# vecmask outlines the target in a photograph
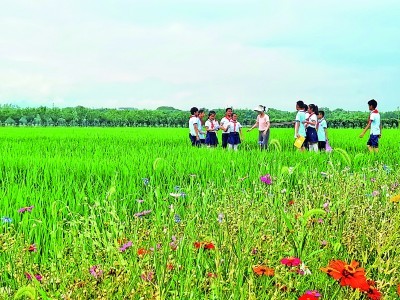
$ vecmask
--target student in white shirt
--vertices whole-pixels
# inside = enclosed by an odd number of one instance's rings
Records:
[[[192,107],[190,111],[191,115],[189,119],[189,136],[192,146],[200,146],[200,141],[198,125],[199,124],[198,113],[198,108],[196,107]]]
[[[258,137],[258,141],[261,150],[265,149],[265,151],[268,147],[269,138],[270,134],[270,121],[269,117],[266,113],[266,107],[262,105],[259,105],[258,107],[254,109],[258,114],[256,121],[256,122],[251,128],[247,130],[248,132],[252,130],[256,127],[258,127],[259,133]]]
[[[205,123],[206,132],[206,137],[205,142],[208,147],[216,147],[218,143],[218,138],[216,133],[219,129],[219,124],[217,120],[215,120],[216,112],[214,111],[210,111],[208,115],[208,119]]]
[[[372,152],[378,152],[379,140],[381,136],[381,132],[382,128],[381,124],[380,115],[377,109],[376,110],[377,105],[378,105],[376,100],[375,99],[371,99],[368,103],[369,108],[370,112],[370,115],[368,119],[368,122],[362,133],[360,134],[360,138],[362,138],[365,134],[369,127],[370,129],[370,135],[369,139],[367,143],[368,149]]]
[[[318,121],[318,116],[317,118],[318,110],[318,106],[314,105],[315,104],[310,104],[308,107],[308,112],[309,114],[304,123],[306,127],[306,134],[309,150],[312,151],[318,152],[318,137],[316,129]]]
[[[319,151],[325,151],[326,149],[326,143],[328,139],[327,132],[327,123],[325,119],[325,116],[324,111],[320,110],[318,112],[317,135],[318,135],[318,147]]]
[[[227,131],[229,135],[228,140],[228,149],[233,149],[236,151],[238,150],[238,146],[241,142],[242,134],[242,128],[241,124],[237,121],[237,114],[233,112],[232,116],[232,120],[228,123],[227,130]]]
[[[231,120],[232,112],[232,108],[228,107],[225,111],[225,116],[221,119],[220,124],[220,128],[222,131],[222,148],[226,148],[227,146],[228,137],[229,135],[226,130],[227,130],[227,126],[228,124]]]

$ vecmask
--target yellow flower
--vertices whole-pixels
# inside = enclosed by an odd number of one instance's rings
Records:
[[[400,194],[396,195],[390,198],[390,202],[394,202],[395,203],[400,202]]]

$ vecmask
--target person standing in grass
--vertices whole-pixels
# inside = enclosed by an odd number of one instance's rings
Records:
[[[318,137],[316,127],[317,127],[318,119],[317,115],[318,113],[318,107],[314,104],[310,104],[308,107],[308,117],[304,122],[306,129],[306,138],[308,145],[309,150],[312,151],[318,152]]]
[[[232,115],[232,119],[229,123],[227,127],[227,131],[229,135],[228,140],[228,149],[233,149],[236,151],[238,150],[238,146],[241,142],[241,137],[243,140],[242,133],[242,128],[241,124],[237,121],[237,115],[238,114],[234,113]]]
[[[363,137],[368,129],[370,128],[370,136],[368,140],[367,144],[369,151],[374,152],[378,152],[379,140],[381,137],[382,125],[381,127],[380,115],[377,109],[377,102],[375,99],[371,99],[368,103],[370,114],[368,120],[368,122],[362,133],[360,134],[360,138],[364,138]]]
[[[220,128],[222,131],[222,148],[227,148],[229,134],[227,131],[227,127],[230,121],[231,121],[232,113],[232,109],[231,107],[227,107],[225,111],[225,116],[221,119],[220,124]]]
[[[198,124],[199,135],[200,145],[204,145],[205,143],[205,132],[203,130],[203,124],[204,124],[203,120],[204,114],[205,116],[204,109],[199,109],[198,114],[199,123]]]
[[[248,132],[252,130],[257,127],[258,127],[259,131],[258,142],[260,146],[260,150],[266,150],[268,147],[269,138],[270,134],[270,119],[268,115],[266,113],[266,107],[262,105],[260,105],[254,109],[258,114],[256,121],[256,123],[249,129],[246,131]]]
[[[326,142],[328,141],[327,128],[327,123],[325,119],[325,115],[324,111],[320,110],[318,112],[317,135],[318,135],[318,147],[319,151],[325,151],[326,149]]]
[[[300,100],[296,102],[296,107],[297,113],[295,119],[295,127],[294,125],[295,132],[295,136],[294,134],[295,139],[302,137],[306,138],[306,132],[304,123],[306,119],[304,108],[305,105],[303,101]],[[299,149],[300,151],[304,151],[304,142]]]
[[[216,147],[218,143],[218,138],[216,132],[218,131],[219,127],[218,121],[215,119],[216,115],[216,111],[210,111],[208,115],[208,119],[205,123],[206,132],[206,137],[205,142],[208,147]]]
[[[190,111],[191,115],[189,119],[189,136],[192,146],[200,146],[200,139],[198,126],[199,122],[198,113],[198,108],[196,107],[192,107]]]

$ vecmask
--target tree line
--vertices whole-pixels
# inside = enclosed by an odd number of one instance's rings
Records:
[[[0,105],[0,126],[80,126],[87,127],[92,126],[96,127],[100,126],[105,127],[188,127],[189,112],[176,109],[172,107],[163,106],[153,110],[144,110],[132,108],[121,108],[117,109],[105,108],[88,108],[81,106],[62,108],[39,106],[41,107],[22,108],[10,104]],[[323,111],[324,109],[329,128],[359,128],[364,127],[367,121],[369,112],[351,111],[340,109],[319,108]],[[267,111],[270,118],[272,127],[292,127],[296,113],[295,111],[289,112],[271,108]],[[399,128],[400,111],[391,111],[389,112],[381,112],[381,118],[382,126],[386,128]],[[257,113],[250,109],[234,109],[238,115],[240,123],[245,126],[249,126],[254,125]],[[225,109],[213,109],[217,114],[217,119],[219,120],[225,115]]]

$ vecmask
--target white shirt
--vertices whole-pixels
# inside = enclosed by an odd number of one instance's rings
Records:
[[[217,131],[219,129],[219,125],[217,120],[212,120],[208,119],[205,123],[205,127],[208,128],[208,131],[213,132]]]
[[[373,135],[380,135],[380,115],[378,111],[372,111],[370,114],[371,126],[370,134]]]
[[[318,137],[318,141],[322,141],[324,142],[326,141],[326,137],[325,130],[327,127],[327,123],[325,119],[323,118],[318,120],[318,128],[317,133]]]
[[[229,122],[227,126],[228,126],[227,133],[235,132],[238,133],[240,128],[242,127],[240,123],[239,122],[235,122],[231,121],[232,122]]]
[[[198,127],[199,121],[198,117],[192,116],[191,116],[189,120],[189,129],[190,133],[192,136],[196,136],[196,132],[194,128],[194,124],[197,124]]]
[[[220,122],[220,126],[224,127],[225,128],[226,128],[231,120],[225,117],[223,117]],[[226,133],[228,132],[224,132],[222,133]]]
[[[315,122],[315,124],[313,125],[311,124],[307,124],[307,127],[316,128],[316,125],[318,121],[317,115],[315,114],[309,114],[306,120],[310,122]]]

